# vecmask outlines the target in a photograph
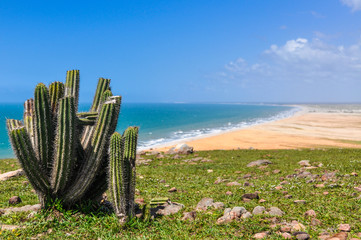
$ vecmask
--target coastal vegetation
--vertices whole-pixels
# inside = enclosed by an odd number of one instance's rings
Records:
[[[56,239],[62,238],[85,239],[252,239],[256,233],[267,232],[267,239],[284,239],[279,233],[288,233],[294,238],[295,231],[284,227],[289,223],[298,223],[299,231],[305,232],[316,239],[320,236],[331,236],[341,232],[349,237],[358,237],[361,227],[360,189],[361,157],[361,149],[302,149],[298,150],[257,150],[201,151],[186,155],[169,155],[165,154],[143,155],[138,160],[135,198],[139,205],[146,204],[148,208],[151,201],[155,198],[168,198],[172,202],[183,204],[184,208],[174,214],[166,216],[136,218],[121,226],[115,213],[109,212],[105,203],[96,209],[89,205],[81,205],[78,209],[66,210],[56,203],[49,209],[35,213],[23,212],[4,214],[0,217],[0,224],[20,226],[13,231],[1,230],[1,239],[22,239],[31,238]],[[31,205],[38,203],[37,197],[26,178],[22,175],[0,183],[0,209],[13,206],[8,204],[9,197],[18,196],[23,200],[17,206]],[[253,215],[253,217],[236,219],[227,223],[216,223],[224,214],[224,208],[209,207],[204,211],[195,210],[199,202],[206,197],[225,204],[225,208],[243,207]],[[272,207],[277,207],[284,213],[280,216],[272,216],[266,213],[252,214],[257,206],[264,207],[267,211]],[[2,172],[20,168],[15,159],[2,159],[0,165]],[[262,166],[246,167],[249,163],[260,159],[268,160],[273,163]],[[183,213],[196,211],[193,219],[183,220]],[[349,232],[342,232],[339,228],[343,226],[339,224],[350,224]],[[247,199],[243,195],[258,193],[259,198]]]

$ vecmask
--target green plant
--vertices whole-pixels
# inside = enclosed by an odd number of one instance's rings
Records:
[[[122,136],[116,132],[111,136],[110,145],[109,177],[109,187],[111,198],[113,202],[114,209],[117,215],[121,220],[125,220],[135,215],[134,208],[134,198],[135,190],[136,170],[135,164],[136,156],[136,150],[138,134],[138,127],[128,127],[125,131]]]
[[[58,82],[50,84],[49,89],[42,83],[38,84],[35,89],[34,99],[27,100],[24,105],[24,123],[18,120],[8,119],[7,124],[10,139],[15,153],[29,181],[35,190],[43,207],[48,203],[59,198],[64,206],[69,207],[86,199],[98,200],[107,188],[107,177],[108,153],[109,139],[115,130],[120,109],[121,96],[112,96],[109,85],[111,80],[100,78],[98,84],[90,112],[77,113],[79,93],[79,70],[67,71],[65,84]]]

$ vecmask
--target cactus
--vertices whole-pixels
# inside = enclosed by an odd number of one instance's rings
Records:
[[[115,211],[118,216],[123,220],[128,218],[134,216],[134,204],[135,182],[136,173],[135,169],[136,151],[138,132],[138,127],[128,127],[123,134],[123,136],[116,132],[112,136],[110,142],[109,178],[109,188]]]
[[[110,137],[115,130],[117,124],[121,101],[121,96],[112,96],[109,86],[111,80],[100,78],[93,103],[89,113],[77,113],[79,90],[79,70],[72,70],[67,72],[65,84],[58,82],[50,84],[49,89],[42,83],[38,84],[35,89],[34,99],[27,100],[24,105],[24,122],[17,120],[7,119],[7,126],[11,143],[15,153],[25,173],[36,192],[43,207],[48,203],[57,199],[62,201],[64,207],[71,207],[85,200],[97,200],[108,187],[106,167],[109,163],[108,150]]]

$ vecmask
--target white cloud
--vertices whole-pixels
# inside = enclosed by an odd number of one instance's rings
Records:
[[[351,7],[353,12],[356,11],[361,10],[361,0],[340,0],[343,4],[349,7]]]
[[[232,61],[225,66],[225,71],[218,75],[220,79],[228,79],[222,83],[232,84],[243,88],[247,88],[251,91],[258,89],[257,91],[261,92],[268,88],[273,88],[273,95],[268,92],[270,101],[280,100],[281,101],[305,101],[309,98],[315,101],[348,101],[361,100],[361,43],[357,43],[349,46],[338,46],[328,44],[318,39],[309,40],[304,38],[300,38],[287,41],[283,46],[271,45],[269,49],[265,50],[257,63],[251,64],[242,58]],[[300,93],[307,90],[307,99],[304,94]],[[290,95],[284,94],[287,91]]]

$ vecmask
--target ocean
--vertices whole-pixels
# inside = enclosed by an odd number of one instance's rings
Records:
[[[150,148],[176,141],[181,141],[186,139],[195,138],[232,130],[284,118],[292,115],[300,109],[294,107],[278,105],[265,105],[257,104],[253,105],[245,104],[199,104],[177,103],[123,103],[121,109],[117,130],[122,133],[127,126],[140,126],[138,145],[139,150]],[[0,104],[0,158],[7,158],[14,157],[9,141],[5,121],[10,118],[17,119],[22,119],[23,111],[23,107],[21,103],[17,104]],[[90,104],[79,104],[79,111],[88,111]]]

